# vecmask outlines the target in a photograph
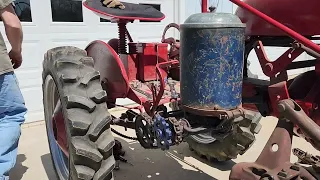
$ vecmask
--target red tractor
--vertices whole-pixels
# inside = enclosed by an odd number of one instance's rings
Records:
[[[165,28],[161,42],[140,43],[134,42],[125,25],[136,20],[161,21],[166,16],[151,6],[116,1],[85,0],[83,5],[96,14],[118,25],[119,37],[106,42],[98,40],[92,42],[83,50],[76,47],[66,46],[58,47],[48,50],[44,57],[43,66],[43,100],[48,139],[54,166],[59,178],[76,180],[81,179],[113,179],[113,172],[116,162],[122,159],[121,144],[113,139],[112,132],[126,138],[137,140],[146,149],[158,148],[166,150],[185,141],[197,154],[220,161],[227,161],[245,153],[255,141],[255,136],[261,128],[259,122],[262,116],[279,116],[279,123],[274,133],[279,133],[276,140],[273,134],[256,163],[247,163],[234,165],[229,179],[242,179],[277,178],[283,168],[290,179],[301,176],[311,179],[314,177],[303,168],[289,163],[292,133],[294,128],[297,135],[301,135],[316,147],[319,147],[319,138],[317,98],[318,78],[317,60],[320,48],[312,41],[319,30],[310,23],[316,23],[320,14],[315,9],[320,3],[315,0],[309,0],[306,10],[299,10],[300,18],[292,18],[291,12],[296,12],[301,2],[297,0],[263,0],[230,0],[240,6],[236,15],[229,13],[216,13],[213,7],[209,8],[211,12],[207,12],[206,1],[202,1],[204,12],[192,15],[181,25],[170,24]],[[249,75],[247,56],[255,48],[264,73],[270,77],[270,81],[261,80]],[[125,108],[129,109],[119,117],[112,116],[108,110],[120,106],[115,103],[118,98],[129,98],[139,105]],[[288,47],[288,51],[273,62],[268,60],[262,45]],[[315,70],[304,73],[292,80],[288,80],[287,70],[307,67],[316,66]],[[129,137],[113,129],[110,125],[117,125],[136,130],[136,137]],[[173,26],[180,31],[180,39],[165,38],[166,31]],[[291,62],[303,52],[310,54],[315,60]],[[278,152],[271,152],[269,147],[275,144],[279,146]]]

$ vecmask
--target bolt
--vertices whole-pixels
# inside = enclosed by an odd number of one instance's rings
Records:
[[[272,72],[273,70],[273,65],[270,63],[266,63],[265,66],[265,70],[268,72]]]

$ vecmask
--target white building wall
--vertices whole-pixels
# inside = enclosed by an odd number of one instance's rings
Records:
[[[25,100],[28,111],[26,118],[26,122],[30,122],[43,120],[42,83],[42,67],[43,55],[48,49],[59,46],[70,45],[78,47],[83,49],[92,41],[97,39],[105,41],[118,36],[117,28],[117,24],[108,22],[102,22],[99,17],[81,5],[81,0],[15,0],[18,15],[22,23],[24,35],[23,48],[23,63],[21,67],[15,71],[19,80],[21,90]],[[142,42],[159,42],[164,28],[167,24],[174,22],[179,23],[179,8],[186,9],[178,4],[180,0],[126,0],[126,2],[159,5],[161,10],[167,17],[161,22],[141,22],[137,21],[128,24],[128,28],[134,40]],[[3,24],[0,22],[0,30],[6,40],[6,44],[9,50],[11,49],[10,45],[5,35]],[[123,103],[128,103],[128,100],[118,100]],[[168,36],[173,36],[172,32],[168,32]]]

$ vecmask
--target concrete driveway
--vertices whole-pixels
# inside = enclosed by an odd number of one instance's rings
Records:
[[[129,163],[120,163],[120,171],[115,171],[115,180],[145,180],[149,179],[158,180],[193,180],[197,179],[206,180],[211,180],[215,179],[224,180],[228,179],[231,167],[238,162],[247,161],[255,161],[276,125],[277,121],[275,118],[264,118],[261,122],[263,127],[258,136],[256,142],[249,151],[242,156],[238,156],[238,159],[224,163],[211,163],[204,159],[198,158],[194,152],[189,151],[187,143],[182,144],[176,147],[172,147],[169,151],[164,152],[160,150],[145,150],[137,142],[121,138],[114,136],[123,143],[124,148],[126,151],[126,157]],[[22,135],[19,147],[19,153],[16,166],[11,173],[11,180],[57,180],[50,157],[44,123],[43,121],[32,124],[27,124],[23,126]],[[302,139],[293,138],[294,147],[298,147],[312,153],[319,153],[311,146]],[[134,135],[134,131],[129,131],[125,132],[123,127],[113,127],[128,135]],[[292,155],[292,162],[296,162],[297,158]]]

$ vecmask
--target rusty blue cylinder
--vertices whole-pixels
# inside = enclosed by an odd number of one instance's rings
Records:
[[[185,22],[180,27],[180,61],[181,101],[186,110],[200,110],[203,112],[215,110],[229,110],[237,108],[242,102],[242,89],[243,77],[244,55],[245,44],[244,40],[245,26],[238,17],[232,14],[224,13],[201,13],[194,14],[187,18]]]

